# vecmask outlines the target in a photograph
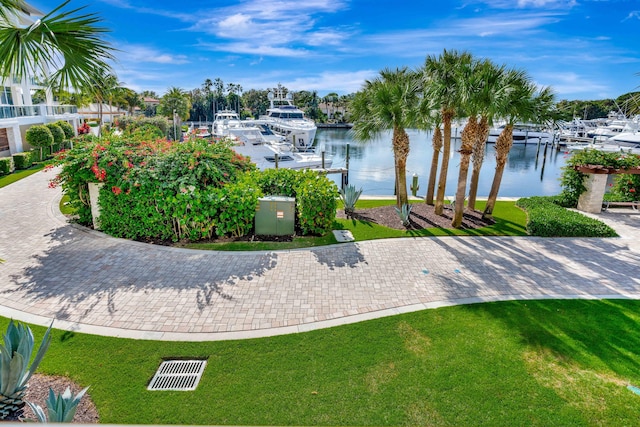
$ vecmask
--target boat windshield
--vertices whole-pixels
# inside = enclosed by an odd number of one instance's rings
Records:
[[[304,117],[303,113],[301,112],[272,112],[269,116],[275,118],[290,119],[303,119]]]

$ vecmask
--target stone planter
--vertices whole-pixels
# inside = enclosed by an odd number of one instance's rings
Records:
[[[584,184],[587,190],[581,194],[578,200],[577,209],[584,212],[595,213],[600,213],[602,209],[602,204],[606,190],[607,178],[607,173],[591,173],[584,177]]]
[[[586,174],[604,174],[608,175],[613,174],[640,174],[640,167],[628,168],[614,168],[608,167],[601,165],[577,165],[573,167],[576,171]]]
[[[93,226],[95,230],[100,230],[100,225],[99,218],[100,214],[99,199],[99,195],[100,189],[105,185],[102,183],[95,183],[92,182],[88,183],[89,191],[89,196],[92,215]]]

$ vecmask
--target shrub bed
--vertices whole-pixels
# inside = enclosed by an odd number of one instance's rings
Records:
[[[239,237],[249,234],[253,228],[258,199],[264,195],[278,194],[297,198],[297,222],[302,234],[322,234],[331,229],[336,214],[337,188],[331,180],[313,171],[296,171],[282,169],[259,172],[249,161],[232,150],[227,142],[211,144],[201,139],[174,145],[166,140],[140,143],[128,137],[109,136],[104,138],[88,137],[77,140],[74,149],[59,153],[57,160],[64,167],[54,183],[61,183],[79,217],[78,222],[89,226],[92,222],[88,193],[88,182],[100,182],[104,184],[100,192],[100,221],[102,230],[112,236],[141,240],[199,240],[225,236]]]
[[[14,165],[16,170],[20,170],[27,169],[31,167],[36,158],[35,152],[31,151],[25,152],[17,153],[12,156],[13,157]]]
[[[558,198],[537,196],[535,197],[521,198],[515,204],[525,210],[528,214],[527,231],[530,235],[545,237],[617,237],[616,233],[612,228],[598,220],[588,217],[578,212],[569,210],[557,204]]]
[[[12,157],[1,157],[0,160],[0,176],[10,174],[13,170],[13,161]]]

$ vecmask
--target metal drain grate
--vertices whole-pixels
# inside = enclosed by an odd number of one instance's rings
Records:
[[[163,361],[148,386],[148,390],[165,390],[186,391],[195,390],[206,366],[206,360],[173,360],[171,361]]]

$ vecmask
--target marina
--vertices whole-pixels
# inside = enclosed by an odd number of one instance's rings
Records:
[[[316,138],[316,149],[318,153],[324,152],[333,158],[333,168],[348,168],[348,183],[363,188],[363,195],[394,195],[394,160],[391,145],[391,132],[385,132],[379,138],[365,142],[356,142],[348,129],[319,129]],[[502,181],[499,197],[550,196],[561,192],[560,179],[563,167],[569,154],[564,150],[558,151],[550,144],[530,143],[514,145],[511,149]],[[408,130],[411,148],[407,162],[407,188],[410,195],[414,174],[418,177],[418,186],[417,195],[424,197],[427,187],[432,157],[431,132]],[[486,197],[489,193],[496,165],[495,158],[495,150],[493,144],[487,144],[483,166],[481,171],[478,192],[478,197]],[[452,139],[452,157],[449,162],[446,196],[453,195],[457,184],[459,165],[459,155],[460,139]],[[338,174],[328,176],[340,187],[342,177]],[[347,165],[347,150],[349,157]]]

